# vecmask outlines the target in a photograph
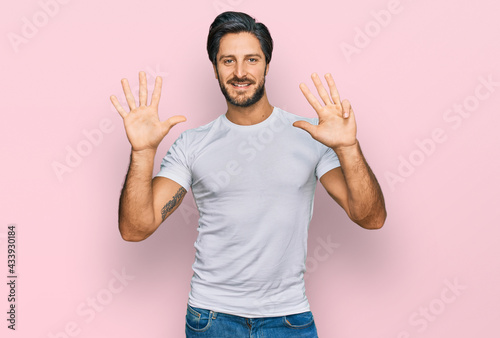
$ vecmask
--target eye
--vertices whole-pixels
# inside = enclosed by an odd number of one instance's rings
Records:
[[[228,64],[234,60],[228,59],[227,59],[223,61],[224,64]]]
[[[250,58],[249,61],[253,63],[258,61],[256,60],[258,59],[253,58]]]

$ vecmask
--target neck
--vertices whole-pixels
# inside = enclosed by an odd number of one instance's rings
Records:
[[[266,93],[264,93],[263,97],[259,101],[252,105],[248,107],[239,107],[227,102],[228,108],[226,115],[227,119],[232,122],[236,124],[243,125],[251,125],[259,123],[263,121],[268,118],[271,114],[274,108],[268,101]]]

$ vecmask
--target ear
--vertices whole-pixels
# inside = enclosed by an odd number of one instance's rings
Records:
[[[266,76],[268,74],[269,70],[269,64],[270,66],[269,62],[266,66],[265,73],[264,75]]]
[[[213,64],[214,73],[215,75],[215,79],[218,79],[217,70],[217,68],[215,64]]]

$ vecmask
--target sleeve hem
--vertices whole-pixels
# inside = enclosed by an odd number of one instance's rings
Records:
[[[186,191],[187,193],[190,189],[190,184],[183,179],[177,176],[170,173],[165,173],[159,172],[158,174],[153,177],[163,177],[168,178],[174,181],[183,187]]]
[[[317,169],[317,178],[320,179],[324,174],[333,169],[340,167],[340,163],[337,159],[336,161],[332,163],[328,163],[327,165],[324,165]]]

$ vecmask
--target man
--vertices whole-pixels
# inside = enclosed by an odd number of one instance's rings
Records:
[[[367,230],[381,228],[386,217],[383,195],[375,177],[364,159],[357,139],[354,113],[348,100],[341,101],[332,76],[326,75],[329,91],[324,88],[318,75],[313,73],[312,79],[322,100],[322,105],[303,83],[299,87],[318,115],[317,119],[305,118],[286,112],[269,104],[265,87],[265,77],[269,71],[273,43],[267,27],[244,13],[226,12],[219,15],[211,25],[208,37],[207,50],[214,69],[214,73],[227,102],[227,112],[204,126],[184,131],[171,147],[162,162],[160,172],[151,180],[157,146],[173,126],[187,119],[183,116],[174,116],[162,122],[157,118],[162,78],[157,77],[149,107],[145,72],[140,72],[139,106],[137,106],[126,79],[121,81],[130,111],[125,111],[113,95],[111,100],[123,119],[127,135],[132,147],[130,167],[121,194],[119,212],[119,227],[122,237],[128,241],[140,241],[150,236],[158,227],[180,204],[187,191],[191,188],[200,214],[196,252],[186,317],[186,337],[317,337],[317,331],[305,292],[304,279],[308,227],[312,216],[314,192],[318,178],[333,199],[344,209],[351,220]]]

